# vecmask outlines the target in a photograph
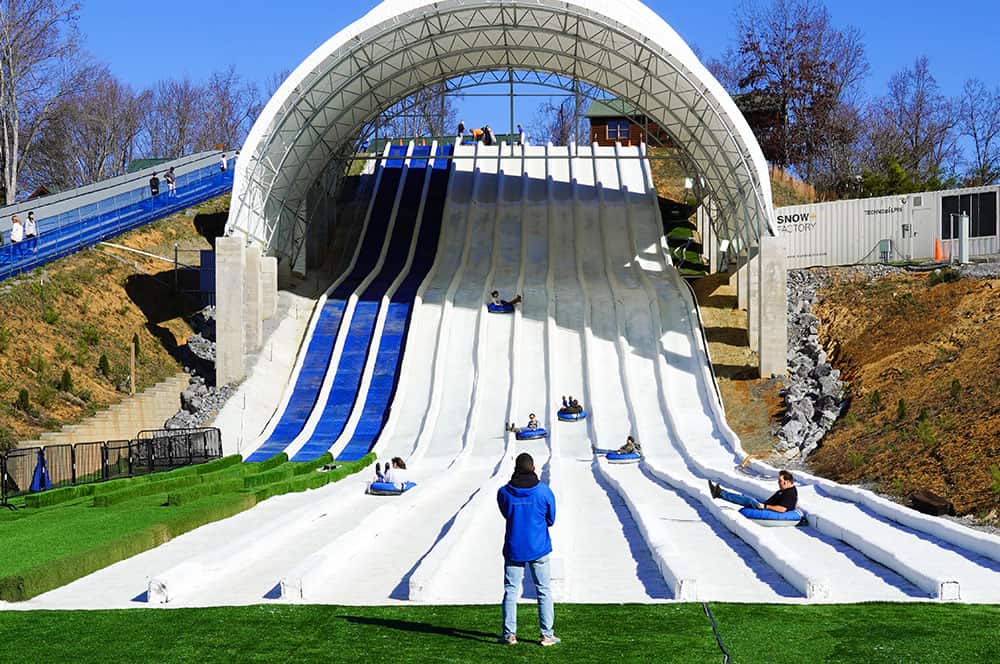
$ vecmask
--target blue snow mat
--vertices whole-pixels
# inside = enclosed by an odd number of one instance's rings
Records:
[[[404,349],[416,293],[434,262],[442,220],[449,174],[448,170],[436,170],[432,173],[419,236],[410,271],[391,299],[370,385],[361,418],[350,440],[338,457],[340,461],[356,460],[368,453],[384,427],[398,383]]]
[[[405,266],[412,241],[426,176],[427,159],[411,159],[393,231],[382,268],[358,299],[345,340],[344,348],[337,367],[331,391],[317,426],[306,443],[295,455],[292,460],[297,462],[314,460],[327,451],[342,433],[358,398],[362,379],[372,344],[374,329],[383,297]],[[419,146],[414,148],[413,156],[430,157],[430,146]],[[387,317],[386,330],[392,339],[395,327],[402,327]]]
[[[266,442],[247,458],[248,462],[263,461],[284,451],[302,430],[316,403],[327,372],[348,298],[373,269],[380,255],[401,175],[399,169],[383,169],[371,217],[353,269],[329,296],[321,311],[317,325],[307,347],[306,354],[292,394],[279,422]],[[405,148],[390,148],[390,156],[401,149],[405,155]]]

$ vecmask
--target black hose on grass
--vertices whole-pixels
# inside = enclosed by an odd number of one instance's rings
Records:
[[[723,664],[729,664],[731,657],[719,633],[717,624],[707,602],[703,602],[702,604],[704,612],[710,623],[718,646],[723,655]]]

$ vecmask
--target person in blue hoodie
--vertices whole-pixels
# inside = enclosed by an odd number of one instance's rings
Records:
[[[500,511],[506,521],[506,526],[503,550],[504,566],[503,633],[499,642],[511,645],[516,644],[517,602],[526,568],[530,571],[537,591],[539,622],[542,646],[550,646],[561,642],[553,633],[554,605],[550,590],[550,556],[552,545],[548,530],[555,522],[556,508],[554,495],[548,485],[541,483],[536,473],[533,459],[529,453],[520,453],[515,460],[515,469],[509,482],[498,490],[497,500]]]

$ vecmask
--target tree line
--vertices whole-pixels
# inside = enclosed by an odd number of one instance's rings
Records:
[[[228,149],[241,144],[266,98],[256,84],[242,80],[233,65],[210,75],[206,81],[166,78],[146,89],[137,89],[117,78],[104,63],[98,62],[85,51],[78,26],[80,5],[69,0],[0,0],[0,203],[8,204],[41,186],[63,190],[123,174],[133,160],[143,158],[173,158],[221,145]]]
[[[961,186],[989,185],[1000,181],[1000,86],[969,78],[957,98],[943,94],[926,55],[915,56],[913,64],[891,75],[883,94],[867,99],[861,88],[870,73],[863,35],[857,27],[836,27],[823,3],[812,0],[743,0],[735,12],[735,40],[721,57],[708,62],[709,68],[731,94],[756,93],[777,101],[782,111],[779,123],[755,130],[769,160],[796,173],[828,196],[877,196]]]

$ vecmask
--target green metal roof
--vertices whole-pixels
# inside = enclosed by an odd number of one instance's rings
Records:
[[[162,164],[173,160],[169,159],[150,158],[148,159],[137,159],[130,162],[127,169],[127,173],[133,173],[148,168]]]
[[[593,100],[583,117],[592,118],[621,117],[629,117],[641,114],[634,105],[620,99],[612,99],[605,101]]]

